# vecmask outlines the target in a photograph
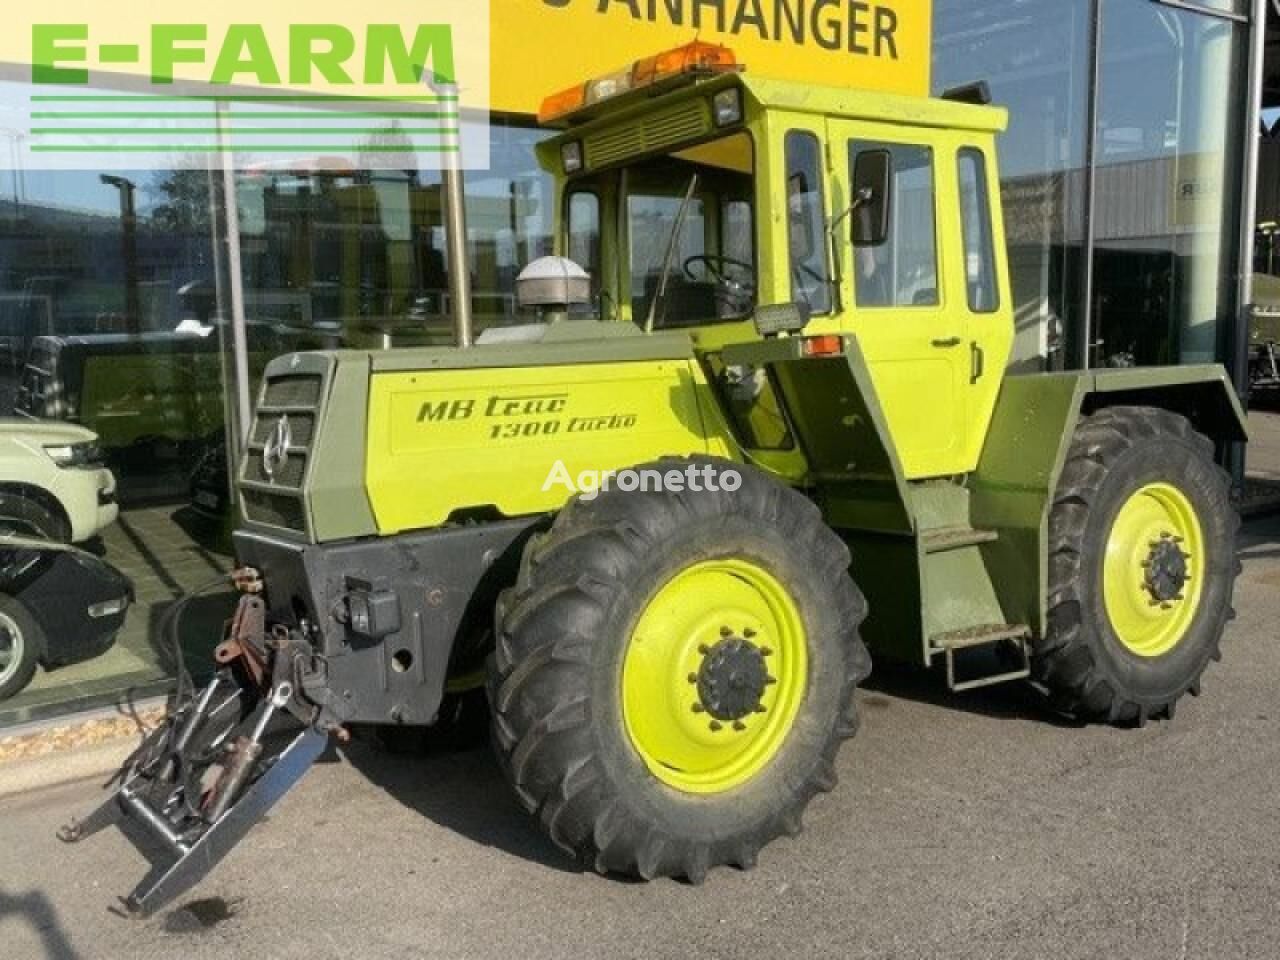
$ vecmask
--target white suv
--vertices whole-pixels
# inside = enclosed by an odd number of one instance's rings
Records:
[[[14,535],[77,543],[92,539],[117,518],[116,479],[103,465],[96,435],[83,427],[59,422],[0,418],[0,537]]]

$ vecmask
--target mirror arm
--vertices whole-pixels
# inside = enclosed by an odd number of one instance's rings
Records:
[[[839,246],[837,240],[839,227],[862,207],[873,199],[872,189],[863,187],[849,206],[838,215],[830,220],[827,229],[832,266],[830,285],[832,289],[832,301],[836,314],[843,310],[841,299],[841,286],[843,278]]]

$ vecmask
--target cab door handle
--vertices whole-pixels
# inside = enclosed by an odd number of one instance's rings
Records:
[[[943,349],[953,348],[959,346],[962,342],[962,338],[958,336],[955,336],[943,339],[935,339],[931,342],[933,347]]]
[[[971,343],[971,385],[975,385],[981,380],[985,373],[985,353],[982,347],[976,341]]]

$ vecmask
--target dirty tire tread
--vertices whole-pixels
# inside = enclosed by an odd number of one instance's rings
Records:
[[[536,815],[552,841],[590,869],[650,879],[677,875],[698,884],[717,865],[754,866],[760,850],[777,837],[799,833],[803,809],[816,794],[836,788],[836,751],[859,728],[854,688],[870,673],[870,658],[858,634],[867,604],[849,576],[850,554],[810,500],[755,469],[707,457],[662,460],[642,468],[672,469],[689,465],[736,469],[744,482],[733,494],[709,492],[601,494],[592,500],[574,499],[559,513],[549,531],[528,543],[516,581],[497,606],[496,651],[488,663],[494,747],[500,766],[526,809]],[[611,745],[626,737],[619,718],[592,702],[594,662],[610,642],[625,646],[625,634],[615,640],[601,639],[617,603],[627,603],[626,587],[664,558],[667,542],[698,523],[732,522],[743,518],[800,552],[828,607],[815,622],[828,627],[830,656],[837,657],[840,669],[823,687],[831,709],[825,729],[790,736],[784,750],[803,775],[771,783],[787,802],[760,814],[742,831],[694,835],[660,812],[664,803],[688,802],[645,771],[624,785],[600,732],[603,724],[616,724]],[[737,804],[738,790],[717,799]]]
[[[1103,409],[1081,420],[1070,447],[1050,513],[1048,617],[1045,634],[1033,642],[1032,679],[1047,690],[1052,705],[1058,712],[1083,720],[1138,727],[1155,718],[1171,719],[1183,694],[1199,695],[1202,673],[1209,662],[1220,659],[1221,633],[1232,615],[1231,594],[1240,565],[1234,549],[1240,518],[1229,502],[1230,476],[1213,462],[1214,445],[1184,417],[1160,408],[1120,406]],[[1228,579],[1219,609],[1203,609],[1179,647],[1191,640],[1200,647],[1197,658],[1156,697],[1130,690],[1124,676],[1099,651],[1110,626],[1098,626],[1098,615],[1106,619],[1100,596],[1091,604],[1088,580],[1097,569],[1088,563],[1106,544],[1090,543],[1086,529],[1103,499],[1114,468],[1123,462],[1158,455],[1172,446],[1186,449],[1212,473],[1216,504],[1225,507],[1220,518],[1229,556],[1219,573]],[[1202,523],[1217,521],[1201,516]]]

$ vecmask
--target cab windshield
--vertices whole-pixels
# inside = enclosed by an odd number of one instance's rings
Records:
[[[567,204],[570,255],[595,277],[602,315],[609,320],[620,311],[637,325],[645,326],[652,311],[654,329],[671,329],[746,319],[754,309],[758,292],[754,213],[754,157],[750,137],[741,133],[574,182]],[[601,258],[599,196],[619,196],[623,224],[618,236],[621,273],[613,294],[607,278],[601,282]]]

